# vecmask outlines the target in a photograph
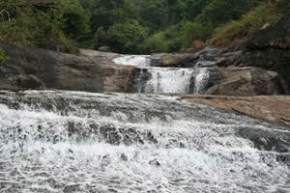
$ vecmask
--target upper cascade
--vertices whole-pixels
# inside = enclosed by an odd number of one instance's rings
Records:
[[[210,74],[206,67],[203,67],[203,64],[211,63],[203,60],[199,60],[195,67],[184,68],[174,67],[156,67],[151,65],[152,60],[150,55],[125,55],[114,59],[113,62],[118,65],[123,65],[134,66],[142,70],[137,78],[137,91],[145,93],[162,93],[177,94],[179,93],[184,94],[189,93],[202,94],[203,90],[206,88]],[[145,72],[148,76],[143,76]]]

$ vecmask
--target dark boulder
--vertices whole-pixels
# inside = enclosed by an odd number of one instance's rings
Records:
[[[252,67],[230,67],[226,68],[218,68],[218,72],[215,81],[211,81],[211,85],[205,93],[205,94],[222,95],[250,96],[261,95],[271,95],[280,94],[284,93],[284,89],[278,73],[271,71],[264,70],[260,68]]]
[[[17,75],[19,76],[12,77],[11,80],[17,88],[22,89],[41,89],[45,88],[44,83],[35,76],[33,75]]]
[[[280,76],[284,81],[284,86],[288,94],[290,90],[290,30],[290,15],[288,15],[283,17],[280,21],[270,26],[255,33],[244,43],[236,48],[240,51],[233,51],[233,49],[227,50],[223,55],[220,60],[218,64],[221,66],[229,66],[233,65],[238,66],[254,66],[259,67],[264,69],[278,72]]]
[[[112,58],[116,57],[117,55],[113,53],[106,53],[82,50],[81,55],[66,54],[43,49],[14,47],[10,45],[0,44],[0,48],[6,51],[9,58],[5,65],[0,65],[0,89],[16,90],[23,89],[54,89],[73,90],[97,92],[111,91],[118,92],[129,92],[131,88],[128,86],[134,74],[134,67],[119,66],[112,63]]]

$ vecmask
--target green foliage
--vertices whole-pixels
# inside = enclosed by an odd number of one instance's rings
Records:
[[[92,48],[97,48],[105,46],[110,47],[114,52],[139,53],[162,52],[169,52],[178,51],[183,48],[187,48],[192,46],[192,42],[196,40],[201,40],[205,41],[212,37],[212,42],[230,42],[237,37],[249,34],[266,24],[275,21],[283,15],[289,12],[290,6],[289,0],[51,0],[50,4],[44,4],[30,3],[36,1],[26,0],[0,0],[0,41],[6,43],[28,46],[33,46],[71,52],[77,52],[77,47]]]
[[[143,49],[145,53],[160,52],[171,52],[175,51],[180,50],[181,46],[181,42],[179,28],[175,26],[172,26],[163,31],[158,32],[153,34],[146,39],[143,45]]]
[[[57,0],[58,11],[60,11],[63,13],[59,13],[62,18],[64,22],[62,27],[65,33],[74,38],[78,38],[79,36],[90,32],[90,13],[82,7],[79,1],[77,0]]]
[[[139,53],[144,52],[160,52],[177,51],[182,47],[181,28],[182,22],[192,20],[197,16],[198,16],[211,0],[130,0],[82,0],[81,3],[91,14],[91,38],[95,37],[94,40],[94,47],[96,48],[104,46],[110,46],[114,51],[121,52]],[[134,20],[138,22],[139,29],[143,28],[146,32],[146,36],[141,32],[141,37],[131,38],[127,41],[122,41],[128,37],[126,27],[132,28],[127,21],[131,21]],[[120,29],[117,34],[115,31],[116,27]],[[117,37],[123,39],[117,41]],[[135,42],[139,45],[134,45]]]
[[[226,45],[236,40],[242,39],[248,35],[253,33],[267,25],[269,25],[279,20],[285,13],[285,7],[290,9],[290,1],[286,0],[276,1],[277,2],[268,1],[264,2],[257,7],[251,11],[243,15],[241,19],[232,21],[215,29],[214,33],[210,41],[213,45]]]
[[[52,49],[72,52],[76,51],[74,40],[78,41],[78,37],[85,33],[87,33],[89,29],[89,19],[85,12],[76,1],[64,0],[55,0],[53,4],[46,7],[40,7],[24,0],[8,0],[5,2],[0,4],[0,10],[4,10],[10,16],[3,17],[2,21],[0,21],[0,40],[1,42],[19,45],[42,47]]]
[[[97,41],[105,44],[111,47],[113,51],[118,51],[124,53],[130,52],[139,53],[143,42],[146,39],[147,35],[147,29],[138,22],[139,21],[133,20],[129,20],[123,23],[116,23],[110,27],[106,31],[102,28],[98,29],[97,33],[96,34],[96,39]]]
[[[209,31],[206,26],[202,25],[202,24],[197,22],[193,22],[187,21],[182,24],[181,33],[182,43],[182,47],[185,48],[191,47],[193,41],[196,40],[205,40],[208,35],[208,31]]]
[[[2,49],[0,49],[0,65],[4,64],[8,59],[8,57],[4,50]]]

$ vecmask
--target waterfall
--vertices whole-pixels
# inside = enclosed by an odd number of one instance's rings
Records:
[[[151,75],[151,79],[146,83],[145,92],[148,93],[189,93],[192,85],[191,82],[194,75],[194,69],[170,68],[161,68],[155,67],[148,70]]]
[[[114,59],[114,63],[121,65],[127,65],[134,66],[140,69],[140,73],[135,82],[137,83],[138,92],[153,93],[170,93],[172,94],[177,93],[181,93],[185,94],[188,93],[192,93],[201,94],[204,90],[207,84],[209,77],[209,73],[205,67],[199,67],[199,62],[195,68],[184,68],[162,67],[155,67],[151,66],[151,61],[150,56],[146,55],[129,55],[127,56],[122,56]],[[150,79],[148,80],[144,80],[144,71],[146,68],[146,73],[149,73]],[[202,64],[206,64],[204,62],[200,61]]]
[[[196,68],[196,73],[197,71],[195,78],[195,88],[194,93],[197,94],[202,94],[202,92],[207,88],[205,87],[209,84],[208,83],[210,76],[209,72],[207,68]]]
[[[175,97],[132,94],[96,94],[81,92],[51,91],[27,91],[22,93],[1,92],[0,97],[0,192],[15,193],[85,193],[89,192],[124,193],[132,192],[139,193],[182,193],[203,192],[207,193],[216,192],[222,193],[239,192],[248,193],[273,192],[290,192],[290,171],[287,159],[290,137],[290,132],[288,128],[259,121],[240,115],[225,112],[205,106],[192,104],[179,100]]]
[[[114,63],[121,65],[126,65],[142,67],[150,66],[151,62],[151,59],[149,55],[127,55],[119,57],[118,57],[114,59],[113,60]]]

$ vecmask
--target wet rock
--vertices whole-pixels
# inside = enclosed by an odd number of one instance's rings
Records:
[[[8,55],[10,59],[5,66],[0,66],[0,89],[16,90],[23,89],[52,89],[75,90],[97,92],[107,91],[124,92],[129,92],[130,88],[129,87],[133,73],[134,67],[121,66],[115,65],[111,60],[118,55],[113,53],[84,50],[82,50],[80,55],[67,54],[44,49],[30,48],[22,48],[4,44],[0,44],[0,48],[4,50]]]
[[[109,191],[107,192],[112,193],[117,193],[119,192],[115,189],[111,188],[107,190]]]
[[[147,137],[149,141],[155,144],[159,143],[158,142],[158,141],[154,136],[152,133],[152,132],[149,131],[147,134]]]
[[[98,48],[99,51],[108,52],[112,51],[110,50],[112,49],[108,46],[102,46]]]
[[[283,93],[284,91],[282,83],[278,73],[271,71],[267,71],[260,68],[250,67],[231,67],[229,68],[219,68],[218,71],[219,73],[216,79],[211,80],[211,84],[208,89],[205,93],[207,94],[220,95],[228,95],[243,96],[266,95],[273,95]]]
[[[145,193],[159,193],[155,190],[149,190]]]
[[[142,134],[139,133],[136,129],[137,128],[131,128],[127,129],[121,129],[121,132],[124,137],[123,140],[124,144],[129,145],[133,144],[134,143],[144,144],[144,141],[141,136]]]
[[[233,112],[264,120],[275,123],[282,124],[290,126],[290,97],[286,96],[259,96],[245,97],[223,96],[182,96],[183,99],[191,102],[195,104],[205,104],[216,108],[220,108],[224,110],[229,112]]]
[[[240,129],[239,130],[238,135],[247,139],[250,139],[254,144],[256,148],[261,150],[268,151],[273,151],[283,153],[287,153],[290,149],[289,150],[290,142],[290,137],[286,135],[284,135],[280,133],[276,133],[272,131],[268,131],[248,128],[242,128]]]
[[[106,125],[108,126],[104,126],[100,127],[100,132],[103,136],[103,137],[106,141],[108,143],[115,145],[119,145],[121,142],[122,137],[121,136],[117,128],[116,128],[112,125]]]
[[[81,186],[78,184],[74,184],[76,185],[69,185],[65,186],[65,188],[63,190],[64,193],[78,193],[82,191]]]
[[[157,166],[157,167],[161,166],[161,163],[156,159],[149,161],[149,164],[153,166]]]
[[[235,49],[230,49],[226,51],[228,55],[232,53],[232,56],[226,56],[220,61],[219,66],[254,66],[273,71],[278,72],[280,77],[284,79],[284,88],[289,94],[290,90],[290,75],[289,77],[290,69],[289,61],[290,59],[290,29],[290,14],[284,16],[280,21],[272,25],[262,29],[254,34],[245,42],[235,48],[239,51],[235,55]]]
[[[156,54],[152,55],[152,66],[169,67],[192,67],[193,65],[193,61],[199,57],[197,56],[192,54],[186,53],[182,53],[184,54]]]
[[[123,152],[120,157],[122,161],[123,160],[124,161],[128,161],[128,158]]]
[[[19,88],[28,89],[40,89],[44,88],[44,83],[35,76],[33,75],[18,75],[18,76],[11,78],[11,80],[14,84],[15,85]]]

